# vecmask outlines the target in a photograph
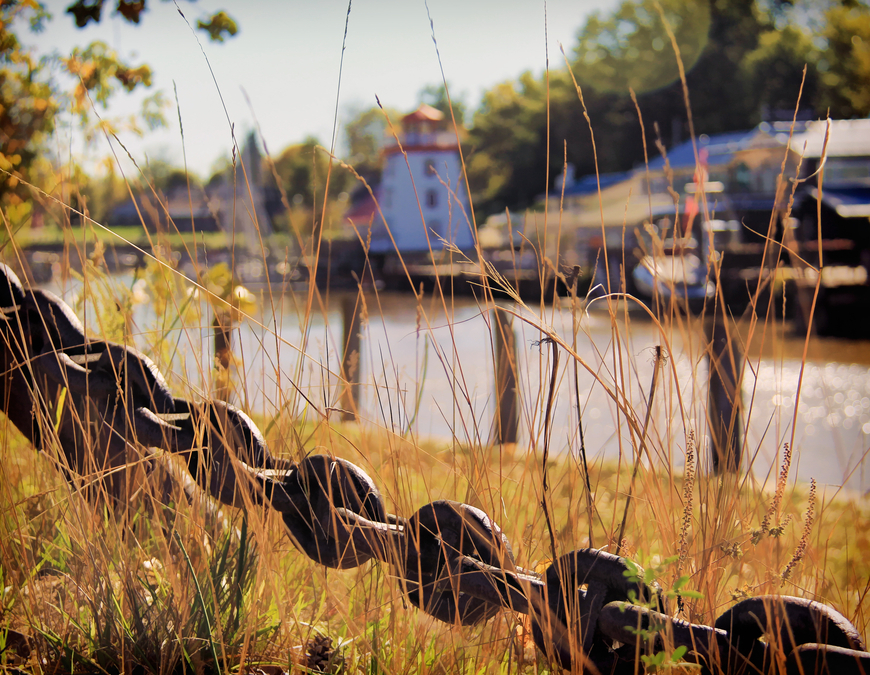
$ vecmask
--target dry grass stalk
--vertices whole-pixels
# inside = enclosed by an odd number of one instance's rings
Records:
[[[335,373],[313,356],[318,340],[330,342],[330,302],[316,286],[282,289],[286,303],[269,321],[243,315],[240,324],[263,331],[249,340],[274,343],[260,380],[233,382],[242,400],[272,378],[283,385],[257,412],[272,449],[292,459],[323,448],[360,465],[375,478],[391,511],[406,517],[433,499],[460,499],[478,504],[505,528],[520,566],[542,569],[555,552],[609,540],[625,553],[658,563],[676,556],[675,583],[691,565],[691,585],[705,596],[691,607],[692,619],[711,624],[733,596],[770,591],[770,570],[823,601],[837,601],[867,633],[870,517],[864,504],[823,497],[818,507],[815,481],[811,482],[802,534],[784,530],[792,508],[785,498],[794,444],[785,445],[774,497],[762,520],[761,534],[779,534],[776,545],[760,545],[739,557],[739,543],[755,536],[743,529],[757,518],[768,498],[749,478],[729,481],[703,474],[694,428],[707,415],[696,389],[698,332],[675,305],[644,323],[613,311],[594,317],[609,329],[603,342],[587,330],[587,306],[573,293],[571,305],[526,304],[476,251],[467,259],[481,270],[482,295],[466,305],[442,285],[432,298],[417,290],[403,299],[420,343],[433,350],[447,383],[430,404],[450,426],[450,438],[430,438],[408,418],[406,396],[420,407],[427,377],[418,360],[415,384],[400,379],[401,358],[371,342],[355,362],[374,401],[361,425],[331,422],[314,403],[335,388]],[[4,420],[1,427],[0,558],[3,627],[28,647],[4,652],[2,667],[167,673],[176,671],[272,669],[294,661],[328,669],[343,660],[347,672],[531,673],[539,670],[526,621],[517,630],[507,619],[464,630],[435,622],[406,603],[401,580],[377,563],[344,572],[327,572],[291,547],[280,519],[264,509],[220,509],[218,519],[177,490],[167,492],[151,473],[139,488],[123,522],[85,500],[83,486],[100,482],[101,466],[70,487],[49,451],[37,455]],[[457,308],[488,313],[495,307],[492,290],[504,290],[520,328],[553,347],[552,369],[533,381],[533,367],[523,366],[520,397],[525,429],[544,429],[544,464],[536,459],[537,437],[509,449],[484,441],[485,413],[478,407],[458,328]],[[211,379],[207,352],[195,338],[214,307],[198,307],[208,290],[180,276],[170,258],[148,268],[158,321],[154,331],[105,315],[129,304],[122,290],[97,303],[94,288],[108,282],[100,255],[82,278],[83,306],[97,315],[93,333],[123,330],[125,338],[147,342],[161,368],[178,373],[171,384],[176,392],[208,395],[224,382]],[[583,470],[568,457],[573,441],[550,434],[560,412],[559,386],[570,366],[577,408],[593,403],[612,416],[581,435]],[[638,350],[630,348],[637,325],[651,327],[655,344],[678,340],[685,354],[668,344],[658,352],[689,363],[687,375],[656,361],[644,415]],[[376,287],[359,295],[362,330],[390,322],[385,298]],[[633,458],[599,456],[608,436],[636,441]],[[676,488],[671,451],[688,428],[682,489]],[[297,227],[300,251],[320,251],[321,232],[305,240]],[[180,345],[188,339],[199,361],[179,366]],[[588,522],[579,522],[577,490],[586,491]],[[823,569],[807,572],[798,564],[807,557],[826,561]],[[281,322],[300,327],[298,343],[281,334]],[[571,336],[567,340],[557,322],[560,312],[570,314]],[[543,512],[532,488],[543,471]],[[596,343],[589,358],[578,345],[586,338]],[[831,534],[812,542],[812,527]],[[368,251],[372,228],[359,236]],[[628,519],[627,491],[631,494],[632,518]],[[312,648],[291,658],[300,644]],[[592,120],[583,106],[593,144]],[[775,329],[775,316],[762,319]]]
[[[693,516],[693,498],[695,478],[695,433],[693,429],[688,432],[685,460],[685,465],[682,494],[683,507],[680,531],[677,563],[674,578],[674,582],[681,577],[688,556],[689,546],[689,532]]]
[[[816,485],[815,479],[811,479],[807,503],[807,509],[802,532],[801,537],[790,560],[781,573],[782,584],[784,585],[791,575],[797,564],[803,559],[807,552],[811,533],[815,515]]]

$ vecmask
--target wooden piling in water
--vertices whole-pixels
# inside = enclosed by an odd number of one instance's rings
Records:
[[[743,360],[743,355],[735,329],[730,336],[725,317],[717,313],[713,318],[707,321],[706,334],[710,342],[710,348],[708,352],[708,367],[709,377],[707,417],[711,442],[713,469],[715,473],[736,472],[740,470],[742,446],[742,396],[740,388]]]
[[[498,307],[492,310],[492,329],[494,341],[496,368],[495,382],[496,386],[497,418],[497,438],[499,443],[516,443],[518,438],[519,415],[516,372],[517,364],[516,339],[514,334],[512,317]]]
[[[361,303],[358,295],[347,295],[342,300],[343,334],[343,351],[341,367],[341,374],[344,384],[344,388],[341,399],[342,403],[342,420],[349,421],[356,420],[359,403],[359,377],[360,371],[359,362],[361,353],[360,348],[360,313]]]
[[[230,382],[229,371],[231,363],[233,320],[229,312],[215,310],[213,324],[215,365],[219,370],[215,383],[213,397],[219,400],[229,402],[230,396]]]

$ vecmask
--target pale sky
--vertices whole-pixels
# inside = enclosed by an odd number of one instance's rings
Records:
[[[197,19],[223,9],[237,20],[241,33],[222,44],[210,43],[205,33],[197,31],[240,143],[257,118],[271,154],[312,134],[328,148],[332,134],[347,2],[340,0],[201,0],[177,5],[194,27]],[[103,40],[134,65],[147,62],[153,69],[153,90],[163,90],[171,104],[165,113],[170,126],[140,139],[128,132],[120,137],[139,162],[147,156],[182,163],[182,145],[172,86],[177,88],[189,168],[205,177],[218,157],[228,155],[231,147],[230,127],[200,45],[172,2],[151,1],[139,27],[113,16],[113,0],[107,0],[102,22],[79,31],[65,11],[71,0],[48,0],[46,4],[55,17],[40,36],[21,36],[41,52],[56,50],[62,55],[93,40]],[[353,111],[374,105],[376,94],[384,106],[410,112],[422,87],[442,81],[424,0],[354,0],[350,14],[339,107],[339,126]],[[478,104],[483,90],[528,70],[540,74],[545,68],[545,3],[541,0],[427,0],[445,73],[454,97],[462,97],[472,110]],[[560,43],[570,55],[577,32],[591,11],[612,12],[618,0],[549,0],[546,4],[550,67],[564,67]],[[61,133],[55,143],[89,162],[110,153],[105,138],[87,146],[81,138]],[[120,116],[136,109],[143,95],[118,94],[106,116]],[[244,99],[243,88],[250,99],[251,109]]]

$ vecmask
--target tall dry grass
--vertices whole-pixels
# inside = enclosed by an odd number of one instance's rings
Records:
[[[497,301],[483,291],[474,302],[485,318],[497,303],[546,343],[517,363],[522,435],[518,445],[494,443],[487,416],[475,420],[461,343],[450,337],[451,316],[464,301],[451,294],[404,296],[433,355],[408,378],[391,368],[391,356],[408,345],[362,342],[363,386],[378,406],[360,410],[361,423],[338,421],[344,384],[337,365],[303,357],[270,325],[259,334],[278,358],[261,378],[280,381],[279,396],[253,411],[276,453],[294,459],[325,450],[359,464],[376,480],[390,511],[405,516],[438,497],[468,502],[491,514],[511,539],[519,565],[540,570],[555,555],[590,545],[626,555],[654,570],[663,587],[685,589],[681,617],[709,624],[737,597],[784,592],[833,604],[866,633],[868,508],[864,500],[795,481],[787,445],[766,484],[753,472],[713,475],[707,435],[703,356],[708,347],[700,322],[673,307],[652,322],[662,352],[651,367],[649,351],[635,349],[633,327],[651,322],[610,297],[594,315],[610,324],[609,339],[583,332],[590,319],[582,302],[569,297],[541,306]],[[298,669],[316,652],[321,667],[374,672],[535,671],[548,667],[529,645],[522,618],[507,611],[482,627],[462,628],[439,623],[408,604],[392,568],[377,562],[346,572],[327,571],[295,550],[274,512],[208,508],[205,496],[191,500],[162,477],[179,469],[163,457],[122,511],[88,499],[86,487],[100,486],[100,468],[67,484],[56,447],[37,454],[4,418],[2,470],[3,535],[0,544],[3,579],[3,626],[8,629],[4,663],[44,672],[123,672],[243,671],[259,664]],[[250,366],[237,351],[230,373],[215,366],[209,334],[214,311],[223,309],[216,274],[200,273],[200,289],[165,260],[152,261],[137,281],[110,277],[96,257],[71,284],[79,295],[71,301],[94,335],[145,346],[179,396],[208,397],[227,385],[242,408],[259,384],[243,379]],[[568,391],[581,397],[567,406],[578,423],[592,396],[608,396],[620,452],[614,460],[581,451],[579,432],[566,439],[551,436],[553,401]],[[238,320],[260,323],[270,302],[296,307],[312,353],[335,315],[323,290],[271,286],[260,290],[257,307]],[[425,438],[411,425],[395,424],[388,411],[412,410],[428,403],[452,420],[453,438]],[[435,362],[453,377],[452,397],[433,402],[425,396],[426,372]],[[363,335],[370,324],[387,320],[380,309],[387,298],[374,288],[356,293],[363,310]],[[149,295],[148,326],[136,321],[135,293]],[[578,353],[577,338],[597,342],[598,358],[592,363]],[[598,383],[594,390],[569,387],[575,368]],[[784,331],[779,319],[767,317],[755,330]],[[747,328],[729,320],[735,339],[744,339]],[[744,353],[748,368],[761,357],[748,347]],[[693,368],[685,375],[674,363],[687,357]],[[497,287],[501,280],[491,273],[482,283]],[[552,326],[565,314],[568,333]],[[27,635],[29,648],[21,647],[19,634]]]
[[[449,253],[457,260],[467,257],[480,272],[473,304],[487,328],[477,339],[493,344],[491,312],[498,305],[513,314],[517,335],[541,342],[540,348],[513,365],[518,377],[521,441],[511,445],[494,442],[491,424],[475,405],[470,372],[455,316],[467,304],[445,283],[431,295],[409,289],[401,302],[416,319],[414,366],[409,374],[396,365],[409,341],[364,342],[357,361],[372,406],[355,411],[362,422],[340,421],[346,385],[338,360],[321,359],[320,354],[340,354],[332,290],[273,282],[255,291],[256,303],[244,306],[226,270],[183,272],[157,236],[146,269],[120,281],[107,273],[104,258],[113,248],[92,244],[69,253],[85,262],[80,273],[60,260],[60,286],[93,335],[138,345],[159,365],[176,395],[195,398],[223,392],[245,409],[272,380],[276,385],[253,413],[275,453],[295,460],[323,450],[358,464],[375,479],[390,511],[407,517],[429,500],[449,498],[479,506],[499,523],[511,540],[518,565],[541,571],[552,557],[587,545],[621,553],[650,568],[665,589],[681,588],[680,617],[708,625],[737,598],[777,592],[813,598],[837,607],[867,635],[870,581],[870,509],[865,499],[796,481],[791,470],[792,445],[783,446],[778,465],[735,474],[711,472],[704,359],[710,348],[701,320],[671,303],[653,316],[634,313],[615,287],[591,312],[608,326],[605,339],[590,332],[588,304],[575,295],[531,302],[518,297],[478,251]],[[393,569],[376,561],[342,573],[318,566],[294,548],[278,516],[264,508],[217,509],[203,496],[191,498],[179,489],[174,459],[141,453],[139,462],[155,464],[120,510],[86,496],[100,485],[100,467],[67,483],[61,453],[55,444],[37,454],[4,417],[0,462],[0,572],[2,576],[0,659],[4,668],[40,672],[273,672],[317,667],[330,672],[404,673],[546,672],[551,666],[532,648],[525,619],[507,610],[483,626],[464,628],[440,623],[409,605]],[[229,371],[215,364],[210,335],[214,313],[228,309],[267,353],[257,379],[247,379],[251,356],[237,343]],[[744,370],[761,362],[758,335],[784,334],[789,328],[775,313],[759,306],[746,317],[725,317],[731,339],[742,342]],[[617,454],[606,459],[588,448],[596,445],[582,429],[592,397],[606,400]],[[363,282],[352,294],[360,309],[362,334],[390,320],[383,310],[389,298]],[[450,438],[429,438],[413,423],[422,406],[432,406],[453,430]],[[299,229],[294,253],[312,271],[326,248]],[[427,373],[436,367],[449,377],[449,394],[426,397]],[[639,324],[653,332],[658,349],[653,359],[632,340]],[[552,436],[554,417],[566,410],[576,434]],[[23,254],[10,239],[3,250],[3,260],[22,268]],[[286,321],[298,325],[299,341],[287,341],[278,326]],[[143,294],[149,298],[146,319],[133,308]],[[583,340],[593,345],[590,359],[577,346]],[[248,172],[239,164],[236,180],[246,181]],[[268,242],[244,242],[263,252]],[[758,454],[746,441],[744,458]],[[743,417],[753,416],[751,396]],[[67,210],[60,221],[72,227]]]

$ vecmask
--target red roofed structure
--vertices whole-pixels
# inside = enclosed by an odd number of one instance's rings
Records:
[[[445,129],[445,114],[433,107],[422,103],[416,110],[402,117],[401,148],[394,138],[384,149],[385,160],[382,180],[376,191],[380,214],[376,209],[373,200],[362,198],[348,217],[360,228],[367,228],[371,224],[371,253],[440,251],[446,246],[469,250],[474,246],[468,198],[459,155],[459,149],[455,132]]]
[[[444,118],[444,113],[426,104],[421,104],[416,110],[403,117],[403,123],[406,127],[410,124],[421,123],[436,123],[441,122]]]

